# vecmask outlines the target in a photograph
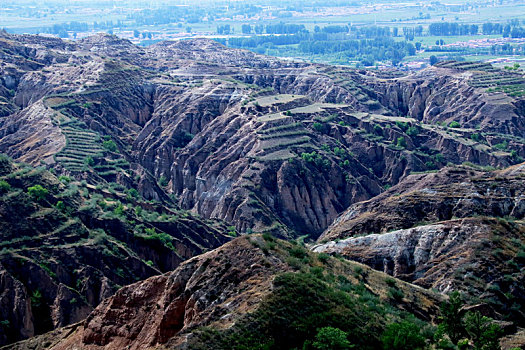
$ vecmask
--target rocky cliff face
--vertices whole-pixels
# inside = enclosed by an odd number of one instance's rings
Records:
[[[442,168],[447,162],[460,163],[466,161],[484,165],[503,166],[518,162],[525,154],[523,139],[523,104],[520,99],[472,85],[473,73],[438,66],[410,75],[356,70],[283,61],[240,50],[233,50],[207,40],[164,42],[143,49],[112,36],[102,35],[71,43],[31,36],[12,36],[2,33],[4,50],[3,82],[0,91],[4,104],[0,119],[0,150],[18,159],[36,164],[42,161],[64,174],[73,174],[95,185],[116,182],[129,188],[137,188],[146,198],[167,202],[173,201],[207,218],[219,218],[231,223],[239,232],[270,232],[285,237],[307,234],[315,237],[322,233],[339,214],[351,204],[374,197],[412,172]],[[447,126],[453,121],[459,123],[453,128]]]
[[[438,172],[412,175],[397,185],[373,199],[355,204],[346,210],[319,239],[320,241],[346,237],[368,233],[383,233],[397,229],[404,229],[427,223],[477,216],[500,217],[511,217],[522,220],[525,215],[525,199],[523,195],[525,188],[525,184],[523,180],[525,165],[521,164],[501,171],[481,171],[471,166],[449,167],[445,168]]]
[[[372,267],[426,288],[435,288],[444,292],[459,290],[492,306],[496,313],[520,323],[525,319],[522,311],[525,292],[522,285],[525,247],[524,205],[524,164],[498,171],[480,171],[470,167],[450,167],[433,174],[412,175],[376,198],[351,206],[319,239],[319,244],[313,247],[314,251],[341,255],[349,259],[362,262]]]

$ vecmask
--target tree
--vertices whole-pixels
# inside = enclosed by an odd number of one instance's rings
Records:
[[[461,309],[463,307],[464,303],[459,292],[454,291],[450,296],[448,301],[443,302],[440,309],[441,314],[440,318],[441,322],[440,327],[442,331],[446,333],[454,344],[457,344],[458,342],[465,334],[462,321],[464,313]]]
[[[9,183],[8,182],[4,180],[0,180],[0,194],[6,193],[10,191],[11,187]]]
[[[415,45],[416,50],[419,50],[417,51],[421,50],[422,45],[421,42],[416,42]]]
[[[404,322],[390,324],[386,329],[382,337],[383,346],[385,350],[423,349],[425,345],[425,338],[420,333],[420,326],[408,321],[402,321]]]
[[[134,29],[133,32],[133,34],[135,38],[139,38],[140,34],[140,32],[138,30]]]
[[[474,344],[476,349],[482,350],[494,350],[499,349],[499,339],[502,335],[501,327],[491,321],[493,320],[480,314],[480,312],[476,311],[474,312],[468,312],[464,318],[464,324],[465,330]]]
[[[49,191],[42,186],[40,185],[34,185],[36,186],[32,186],[27,189],[28,194],[35,200],[37,201],[41,201],[45,199]]]
[[[66,207],[63,201],[58,201],[55,206],[57,210],[62,211],[64,211]]]
[[[103,142],[103,147],[109,151],[113,152],[117,151],[117,147],[116,143],[112,140],[106,140],[104,141]]]
[[[396,144],[399,148],[400,147],[406,148],[407,144],[405,139],[404,137],[401,137],[397,138],[397,140]]]
[[[430,64],[433,65],[434,65],[439,62],[438,61],[438,60],[436,56],[432,55],[431,57],[430,55],[429,61],[430,59]]]
[[[116,216],[122,216],[124,213],[124,207],[122,203],[118,202],[118,203],[113,212]]]
[[[338,328],[328,327],[324,327],[319,329],[314,341],[312,345],[315,349],[322,350],[340,350],[349,349],[353,347],[350,343],[347,338],[347,333],[343,331]]]

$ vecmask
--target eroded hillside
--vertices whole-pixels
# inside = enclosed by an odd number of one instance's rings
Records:
[[[349,331],[351,341],[358,349],[374,349],[381,345],[380,336],[388,323],[409,320],[427,328],[427,322],[434,318],[443,296],[388,277],[363,265],[312,253],[297,244],[276,240],[271,235],[240,237],[215,250],[185,262],[173,272],[125,287],[98,307],[84,322],[14,345],[13,349],[142,349],[146,348],[169,349],[232,349],[257,348],[263,344],[272,349],[292,348],[304,344],[309,347],[318,328],[327,326],[338,327]]]
[[[231,239],[226,233],[236,234],[224,224],[198,218],[185,211],[144,200],[136,191],[127,191],[121,186],[97,187],[63,176],[57,177],[43,168],[34,168],[28,165],[14,163],[2,155],[0,159],[0,281],[0,343],[5,344],[20,340],[83,320],[103,300],[112,295],[122,286],[174,269],[185,260],[221,245]]]
[[[0,150],[19,160],[38,164],[42,161],[62,174],[71,174],[94,185],[115,182],[129,188],[136,188],[145,198],[168,202],[172,201],[205,217],[222,219],[234,225],[239,232],[270,232],[283,237],[302,235],[318,236],[351,204],[371,198],[415,171],[438,169],[449,163],[470,162],[483,165],[504,166],[519,162],[525,156],[523,100],[511,90],[487,87],[521,82],[519,74],[504,80],[486,66],[444,65],[409,74],[392,71],[369,71],[283,61],[245,51],[230,49],[209,40],[164,42],[142,49],[113,36],[99,35],[71,43],[56,39],[2,34],[2,117],[0,121]]]
[[[525,320],[523,311],[525,296],[523,285],[525,260],[525,195],[525,163],[502,170],[485,170],[471,166],[447,167],[436,173],[411,175],[384,193],[370,200],[352,205],[319,239],[319,244],[313,247],[314,251],[341,255],[349,259],[362,262],[376,269],[426,288],[434,288],[444,292],[461,291],[472,298],[491,307],[493,315],[522,324]]]

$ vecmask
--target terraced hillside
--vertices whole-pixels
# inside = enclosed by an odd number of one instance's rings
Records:
[[[438,170],[450,162],[456,164],[467,162],[486,166],[503,167],[518,163],[525,157],[525,110],[522,97],[505,87],[520,86],[520,72],[501,71],[487,64],[448,62],[414,73],[362,70],[283,61],[245,51],[230,49],[209,40],[166,42],[142,48],[112,36],[102,35],[70,43],[33,36],[14,36],[2,34],[11,69],[2,68],[10,83],[2,87],[1,94],[15,110],[0,120],[0,150],[19,160],[38,165],[41,161],[63,174],[76,176],[95,186],[107,186],[112,183],[136,190],[145,198],[178,205],[206,217],[225,220],[242,233],[271,232],[282,237],[318,236],[352,203],[372,198],[414,172]],[[38,49],[23,51],[24,46]]]
[[[128,191],[121,186],[96,187],[63,175],[58,178],[43,168],[13,163],[3,155],[0,159],[0,322],[0,344],[6,344],[77,322],[83,319],[104,299],[116,292],[120,287],[145,278],[175,269],[182,261],[229,241],[227,233],[235,235],[235,231],[218,222],[202,220],[184,211],[149,202],[140,197],[137,191]]]

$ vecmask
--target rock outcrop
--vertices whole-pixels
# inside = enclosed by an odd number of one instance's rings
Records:
[[[473,298],[483,300],[503,317],[523,323],[525,316],[521,310],[524,306],[523,272],[525,248],[524,201],[524,164],[503,170],[482,172],[471,167],[450,167],[433,174],[411,175],[388,191],[371,200],[353,205],[319,238],[319,243],[313,247],[314,251],[341,255],[349,259],[364,263],[376,269],[426,288],[435,288],[443,292],[458,290]]]

